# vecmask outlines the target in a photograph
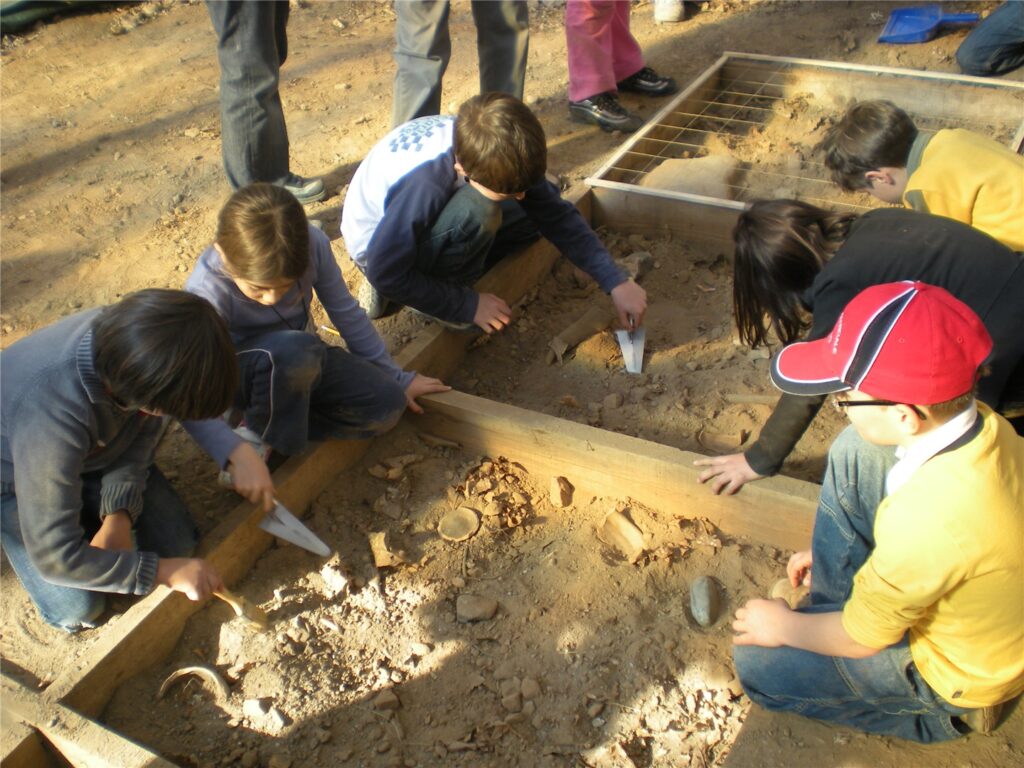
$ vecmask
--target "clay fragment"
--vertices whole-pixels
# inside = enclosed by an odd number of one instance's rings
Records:
[[[557,507],[562,508],[568,507],[572,504],[574,488],[572,484],[564,477],[552,477],[550,492],[550,496],[552,504]]]
[[[697,435],[697,439],[701,446],[714,453],[721,454],[727,454],[736,452],[747,440],[751,433],[747,430],[742,430],[738,433],[724,434],[712,433],[702,429]]]
[[[592,306],[585,314],[549,341],[549,352],[547,358],[548,363],[562,362],[564,356],[568,351],[592,336],[604,330],[611,324],[613,317],[609,309],[604,306]]]
[[[476,510],[467,506],[461,506],[449,512],[442,518],[438,525],[438,533],[446,540],[456,542],[467,540],[479,531],[480,519]]]
[[[175,682],[183,677],[194,676],[198,677],[211,688],[218,701],[226,701],[230,696],[230,690],[227,684],[215,669],[207,665],[191,665],[175,670],[164,680],[159,689],[157,696],[158,700],[162,699]]]
[[[627,517],[621,512],[617,510],[607,515],[598,533],[599,539],[619,551],[629,563],[635,563],[644,553],[643,535],[639,528]]]
[[[489,620],[495,616],[499,605],[494,599],[476,595],[462,594],[456,600],[456,612],[457,620],[461,623],[466,623]]]
[[[703,627],[711,627],[718,618],[721,606],[721,590],[716,580],[712,577],[706,575],[698,578],[690,588],[690,607],[691,613],[699,625]]]
[[[387,541],[387,532],[372,532],[367,535],[376,568],[395,567],[408,563],[408,561],[402,553],[391,549]]]
[[[373,700],[373,708],[380,710],[387,710],[392,711],[401,708],[401,702],[393,690],[388,688],[381,691]]]

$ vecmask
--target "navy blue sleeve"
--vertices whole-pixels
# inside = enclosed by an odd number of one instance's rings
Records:
[[[613,288],[626,281],[627,277],[614,262],[610,254],[576,207],[562,198],[558,189],[549,181],[543,179],[527,191],[520,205],[544,237],[557,247],[564,256],[594,279],[605,293],[610,293]]]
[[[385,297],[441,319],[456,322],[472,322],[477,310],[478,296],[471,288],[446,283],[416,269],[417,242],[428,232],[451,197],[455,174],[452,153],[445,153],[413,170],[389,189],[383,216],[370,241],[365,254],[367,279]]]

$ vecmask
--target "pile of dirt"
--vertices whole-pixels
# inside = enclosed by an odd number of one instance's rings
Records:
[[[309,523],[339,554],[326,562],[286,544],[270,550],[236,591],[265,608],[275,625],[266,634],[255,631],[217,602],[193,617],[173,657],[121,687],[104,715],[109,725],[184,765],[438,765],[623,765],[711,765],[724,758],[748,707],[731,669],[729,620],[735,605],[767,592],[784,567],[779,551],[723,536],[710,523],[615,500],[553,494],[551,478],[536,478],[507,458],[466,456],[449,448],[425,446],[405,425],[315,503]],[[219,697],[197,677],[185,678],[158,701],[161,681],[174,670],[199,663],[211,665],[231,687],[228,698]],[[438,530],[448,514],[468,507],[480,527],[463,542],[447,541]],[[701,626],[691,613],[689,591],[703,577],[713,578],[710,627]],[[623,552],[623,539],[636,535],[637,551]]]

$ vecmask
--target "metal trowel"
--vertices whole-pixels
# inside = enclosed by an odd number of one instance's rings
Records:
[[[331,549],[275,498],[275,508],[259,523],[259,527],[271,535],[278,537],[324,558],[331,554]]]
[[[615,334],[621,350],[627,372],[637,374],[642,373],[645,336],[645,330],[643,326],[637,328],[634,317],[629,315],[630,329],[616,329]]]

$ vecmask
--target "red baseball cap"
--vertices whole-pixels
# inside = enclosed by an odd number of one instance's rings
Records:
[[[967,306],[944,289],[919,282],[904,281],[873,286],[862,291],[845,307],[828,338],[791,344],[778,353],[771,364],[771,381],[784,392],[801,395],[816,395],[858,389],[878,398],[911,404],[930,405],[955,398],[973,389],[978,369],[991,352],[993,341],[978,316]]]

